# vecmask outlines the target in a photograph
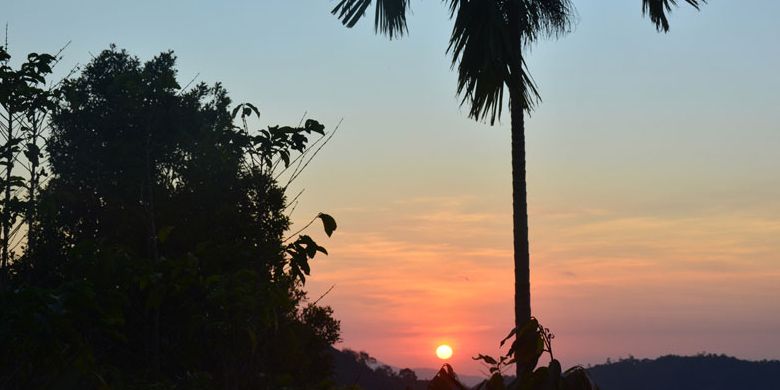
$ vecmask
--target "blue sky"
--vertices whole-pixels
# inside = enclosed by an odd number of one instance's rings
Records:
[[[529,50],[529,63],[544,100],[527,123],[534,311],[557,334],[564,362],[593,363],[628,354],[651,357],[664,353],[722,352],[749,358],[780,358],[780,308],[776,283],[780,274],[780,86],[779,3],[767,0],[711,1],[699,13],[686,6],[673,10],[670,34],[659,34],[641,14],[640,0],[576,1],[579,19],[573,33],[559,40],[543,42]],[[54,51],[71,40],[59,70],[83,63],[113,42],[144,59],[169,48],[176,51],[182,85],[198,74],[198,81],[223,82],[235,101],[249,101],[261,107],[263,124],[296,123],[304,112],[331,127],[344,118],[338,134],[296,185],[306,190],[293,219],[303,221],[323,209],[339,219],[340,231],[326,243],[331,256],[315,266],[309,287],[314,295],[336,284],[328,298],[344,328],[344,346],[363,349],[394,365],[436,365],[431,344],[444,340],[454,343],[456,367],[477,371],[468,356],[490,351],[511,325],[511,253],[508,118],[494,127],[468,120],[455,95],[455,79],[446,52],[450,21],[440,1],[413,1],[408,36],[392,42],[374,34],[370,18],[348,31],[329,12],[335,2],[307,0],[203,1],[3,1],[1,22],[8,22],[10,52],[18,57],[30,51]]]

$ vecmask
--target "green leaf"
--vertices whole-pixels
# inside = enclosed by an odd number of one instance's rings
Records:
[[[300,268],[303,272],[306,275],[310,275],[311,270],[307,260],[305,260],[300,263]]]
[[[321,124],[317,121],[315,120],[309,119],[304,123],[304,128],[309,131],[314,132],[321,134],[324,134],[324,130],[325,126]]]
[[[506,341],[516,334],[517,330],[517,328],[513,328],[510,332],[505,338],[500,341],[500,348],[501,346],[502,348]]]
[[[321,213],[317,216],[322,220],[324,228],[326,234],[330,237],[337,227],[337,223],[333,217],[329,215],[324,213]]]
[[[488,355],[484,355],[480,354],[479,355],[471,359],[476,360],[482,360],[487,363],[493,365],[495,365],[499,362],[494,358]]]
[[[173,231],[174,227],[169,225],[161,228],[158,233],[158,239],[161,243],[165,243],[167,240],[171,232]]]
[[[222,275],[216,274],[206,277],[205,282],[206,286],[212,286],[216,284],[221,283],[223,278]]]
[[[249,109],[255,113],[257,117],[260,117],[260,112],[258,108],[254,105],[250,103],[244,103]]]
[[[535,368],[539,358],[544,350],[544,345],[538,321],[533,317],[520,327],[517,333],[508,355],[516,357],[516,363],[529,371]]]
[[[40,148],[36,144],[32,143],[28,143],[23,153],[25,156],[32,164],[37,165],[39,161],[40,152]]]
[[[313,258],[316,254],[317,250],[317,246],[316,244],[310,237],[306,236],[302,236],[302,238],[305,237],[309,240],[305,243],[305,252],[308,258]]]
[[[300,235],[298,241],[303,245],[307,247],[312,246],[316,246],[316,243],[312,237],[308,235]]]
[[[256,350],[257,342],[257,338],[256,334],[251,328],[247,327],[246,330],[249,337],[251,348],[252,353],[254,354]]]

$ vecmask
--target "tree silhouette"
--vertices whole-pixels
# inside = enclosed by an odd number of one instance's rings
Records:
[[[528,228],[525,145],[525,113],[530,112],[539,100],[539,94],[526,66],[523,49],[542,38],[558,36],[568,31],[574,11],[571,0],[446,0],[453,23],[448,51],[458,72],[457,91],[462,97],[461,104],[468,105],[470,117],[476,120],[489,120],[491,126],[501,115],[505,88],[508,92],[511,123],[511,151],[513,206],[513,233],[515,288],[515,326],[518,330],[531,318],[530,295],[530,258]],[[407,13],[410,8],[410,0],[375,0],[375,30],[391,39],[403,36],[407,31]],[[373,0],[340,0],[332,11],[346,27],[353,27],[365,14]],[[642,9],[659,31],[667,32],[669,28],[668,14],[676,4],[676,0],[642,0]],[[684,0],[698,9],[703,0]],[[518,364],[516,369],[518,377],[525,368]]]
[[[20,216],[29,222],[34,211],[35,198],[42,172],[39,168],[41,155],[40,138],[42,123],[46,114],[53,108],[52,93],[46,86],[45,76],[52,72],[55,56],[47,54],[30,53],[18,69],[13,69],[9,63],[11,56],[5,46],[0,46],[0,133],[4,141],[0,148],[0,165],[2,169],[0,184],[2,210],[0,220],[0,287],[5,283],[9,266],[16,245],[14,241],[21,225],[17,223]],[[18,175],[16,167],[21,166],[30,179]]]
[[[330,386],[329,347],[339,338],[339,324],[330,308],[308,303],[302,287],[315,255],[327,251],[306,234],[290,233],[285,188],[276,181],[281,172],[296,173],[295,161],[307,161],[325,135],[324,126],[311,118],[296,126],[276,126],[250,131],[247,121],[260,112],[250,104],[232,105],[223,86],[200,84],[185,90],[176,81],[175,55],[167,51],[145,62],[113,46],[93,58],[76,78],[64,80],[57,96],[46,141],[48,180],[34,201],[33,238],[9,267],[9,282],[0,289],[0,388],[119,388],[140,389],[209,388],[242,389],[271,388],[316,389]],[[318,214],[328,236],[336,229],[335,220],[326,214]]]

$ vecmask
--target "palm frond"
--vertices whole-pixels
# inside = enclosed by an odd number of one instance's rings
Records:
[[[364,15],[366,10],[371,3],[371,0],[341,0],[334,8],[331,12],[333,15],[337,15],[337,18],[341,20],[342,24],[351,29]]]
[[[489,120],[492,125],[500,117],[503,107],[504,87],[509,88],[512,104],[517,104],[529,112],[539,100],[539,93],[522,56],[523,47],[543,37],[557,37],[569,31],[575,12],[571,0],[448,0],[455,20],[448,50],[452,56],[452,66],[458,69],[458,94],[462,96],[461,104],[469,104],[469,116],[477,120]]]
[[[677,6],[677,0],[642,0],[642,9],[643,15],[649,15],[651,22],[654,23],[658,31],[668,32],[670,27],[667,14],[671,12],[673,6]],[[707,0],[684,0],[689,4],[698,10],[701,4],[705,4]]]
[[[382,33],[386,35],[392,40],[395,36],[402,36],[407,30],[406,13],[409,7],[409,0],[377,0],[375,19],[375,28],[378,33]]]
[[[510,66],[510,39],[503,11],[499,0],[473,0],[460,2],[457,8],[448,50],[452,55],[452,67],[457,66],[458,74],[457,93],[462,96],[462,104],[470,103],[469,116],[478,120],[483,120],[489,117],[491,125],[500,116],[503,105],[504,86],[511,77]]]
[[[517,7],[515,13],[514,9],[510,11],[510,24],[515,25],[518,30],[523,43],[527,45],[537,41],[541,38],[546,38],[551,37],[556,38],[565,34],[570,31],[576,12],[573,3],[569,0],[522,0],[518,1],[508,1],[510,7]]]
[[[409,0],[376,0],[375,11],[375,29],[377,33],[381,33],[386,35],[391,39],[402,35],[407,32],[407,25],[406,14],[409,8]],[[365,15],[366,11],[371,4],[373,0],[340,0],[330,13],[337,16],[337,17],[346,27],[351,28]]]
[[[465,4],[468,0],[443,0],[443,2],[448,3],[449,3],[448,7],[450,11],[450,16],[451,18],[455,16],[458,11],[459,7],[460,9],[461,4]]]
[[[577,11],[571,0],[538,0],[540,12],[541,25],[545,33],[550,37],[559,37],[570,32],[573,24],[576,20]]]

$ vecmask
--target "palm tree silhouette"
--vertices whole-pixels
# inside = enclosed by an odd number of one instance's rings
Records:
[[[448,51],[458,72],[457,92],[462,98],[461,104],[469,106],[469,116],[476,120],[489,120],[492,126],[502,114],[505,87],[508,92],[511,123],[511,135],[515,296],[515,326],[518,330],[531,318],[530,293],[530,256],[528,234],[524,114],[531,111],[540,98],[536,86],[527,69],[523,54],[524,48],[542,38],[559,36],[569,31],[575,10],[571,0],[443,0],[448,6],[453,25]],[[375,0],[375,31],[392,39],[403,36],[407,31],[407,14],[411,0]],[[332,11],[346,27],[353,27],[366,13],[373,0],[340,0]],[[658,31],[669,32],[668,14],[677,0],[642,0],[642,11],[656,27]],[[684,0],[697,9],[707,0]],[[516,369],[518,377],[525,368],[518,365]]]

